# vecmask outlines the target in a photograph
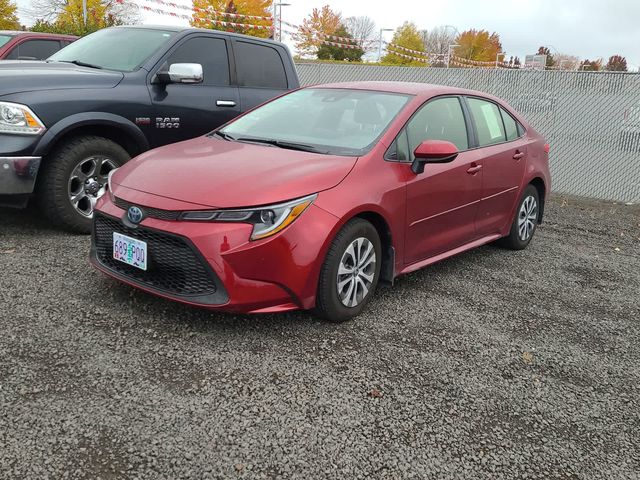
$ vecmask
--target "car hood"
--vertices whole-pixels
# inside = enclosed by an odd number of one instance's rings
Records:
[[[53,63],[25,61],[0,61],[0,96],[17,93],[34,91],[64,89],[101,88],[113,88],[122,80],[123,74],[119,72],[93,69],[85,67],[81,67],[66,63]]]
[[[356,163],[357,157],[324,155],[253,144],[227,141],[208,137],[200,137],[196,139],[167,146],[142,154],[122,167],[111,179],[114,184],[149,194],[213,208],[232,208],[265,205],[301,197],[334,187],[343,180]]]

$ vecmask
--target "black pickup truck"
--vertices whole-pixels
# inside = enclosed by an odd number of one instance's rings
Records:
[[[52,56],[45,62],[0,62],[0,205],[23,207],[34,192],[46,216],[54,223],[72,231],[89,232],[94,203],[105,191],[110,171],[148,149],[192,138],[206,133],[244,112],[288,90],[300,87],[291,55],[286,46],[276,42],[230,33],[203,29],[142,26],[104,29],[77,41]]]

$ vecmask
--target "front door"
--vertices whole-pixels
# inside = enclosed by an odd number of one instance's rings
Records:
[[[423,173],[415,176],[407,185],[407,221],[405,243],[405,265],[427,259],[470,242],[475,238],[475,219],[481,194],[482,182],[482,164],[476,151],[469,150],[470,138],[459,97],[440,97],[429,101],[411,118],[401,136],[406,133],[406,138],[410,160],[413,161],[413,151],[422,141],[432,139],[450,141],[456,145],[460,153],[453,162],[442,164],[427,164]]]
[[[152,133],[150,146],[155,147],[197,137],[209,132],[237,116],[240,112],[240,102],[238,88],[231,85],[228,48],[228,43],[223,37],[207,36],[190,36],[177,45],[169,54],[158,70],[167,70],[171,64],[182,63],[193,63],[202,64],[204,81],[200,84],[171,84],[165,85],[153,84],[149,86],[154,109],[154,116],[150,120]]]

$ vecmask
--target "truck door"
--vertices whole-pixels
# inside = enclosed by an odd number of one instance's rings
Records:
[[[231,69],[229,59],[229,42],[223,37],[198,34],[185,38],[171,49],[151,77],[149,88],[153,105],[154,116],[149,119],[152,133],[150,140],[151,147],[155,147],[197,137],[209,132],[240,114],[240,102],[238,88],[232,85],[230,73]],[[152,83],[156,72],[168,70],[169,66],[177,63],[197,63],[203,66],[203,82],[199,84],[162,84]]]
[[[266,44],[247,40],[234,40],[233,44],[242,111],[244,112],[271,99],[284,93],[295,85],[288,86],[287,76],[280,50]]]

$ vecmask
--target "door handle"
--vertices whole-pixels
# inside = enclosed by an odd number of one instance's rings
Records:
[[[471,167],[467,169],[467,173],[473,175],[474,175],[479,172],[482,168],[482,165],[475,165],[473,163]]]
[[[526,153],[517,151],[516,152],[513,156],[513,159],[518,160],[524,157]]]
[[[234,107],[236,106],[236,102],[235,101],[225,100],[217,100],[216,102],[216,106],[223,107]]]

